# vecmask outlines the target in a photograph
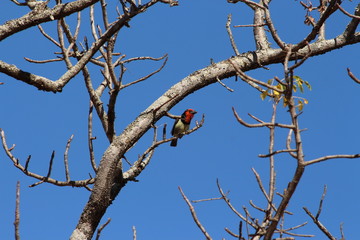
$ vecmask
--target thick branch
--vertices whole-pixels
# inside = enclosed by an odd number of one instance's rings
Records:
[[[98,40],[94,42],[90,48],[79,60],[79,61],[60,77],[57,81],[53,82],[46,78],[22,71],[15,66],[8,64],[4,62],[0,61],[0,71],[14,78],[35,86],[41,90],[48,91],[57,92],[61,91],[64,86],[76,75],[77,75],[98,51],[108,39],[112,36],[131,19],[131,18],[144,11],[151,6],[155,4],[158,0],[153,0],[148,3],[143,5],[135,10],[121,16]],[[1,31],[0,33],[0,41],[1,39]]]
[[[150,129],[152,125],[162,117],[176,104],[184,98],[195,91],[217,82],[217,78],[222,79],[237,75],[236,71],[230,62],[226,60],[197,71],[182,80],[173,86],[153,103],[130,124],[125,129],[119,136],[115,137],[113,141],[107,149],[102,157],[93,190],[89,200],[83,211],[82,215],[77,227],[73,233],[72,239],[82,239],[86,236],[91,237],[95,229],[110,203],[110,194],[112,186],[119,173],[118,165],[122,156]],[[284,52],[280,49],[273,50],[267,49],[268,50],[246,53],[232,58],[232,62],[236,63],[243,72],[258,68],[260,63],[264,65],[275,63],[283,62],[285,57]],[[311,52],[311,56],[318,55],[346,45],[355,43],[360,41],[360,35],[356,35],[351,41],[347,41],[341,36],[334,39],[318,42],[309,45]],[[304,56],[309,52],[308,48],[304,48],[299,51],[299,56]],[[296,177],[288,190],[293,191],[297,184]],[[304,170],[301,166],[297,171],[296,175],[301,176]],[[284,211],[288,202],[284,201],[279,211]],[[290,56],[290,60],[295,59],[295,56]]]
[[[78,12],[94,4],[100,0],[79,0],[71,2],[64,4],[60,4],[56,5],[53,9],[47,9],[38,13],[30,12],[22,17],[17,19],[11,20],[0,26],[0,41],[1,41],[10,36],[25,29],[32,27],[44,22],[51,21],[50,16],[52,16],[56,19],[62,18],[70,15],[76,12]]]

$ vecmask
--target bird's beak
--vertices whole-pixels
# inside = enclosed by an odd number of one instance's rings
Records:
[[[190,112],[193,114],[194,114],[198,113],[195,111]]]

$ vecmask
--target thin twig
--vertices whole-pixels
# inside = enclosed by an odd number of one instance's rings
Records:
[[[92,126],[93,123],[92,118],[93,104],[90,100],[89,106],[90,105],[89,109],[88,120],[88,144],[90,160],[91,165],[94,171],[97,172],[97,166],[95,160],[95,156],[93,146],[93,140],[97,138],[95,137],[93,137],[92,134],[93,127]]]
[[[282,93],[284,92],[274,86],[271,85],[251,77],[247,75],[241,70],[239,66],[238,66],[230,59],[229,58],[229,63],[233,66],[237,73],[243,81],[247,82],[250,85],[262,93],[266,91],[259,86],[260,85],[269,89],[276,91],[280,93]],[[271,93],[267,94],[272,97],[274,97],[273,94],[269,94]]]
[[[353,79],[356,83],[360,84],[360,79],[355,76],[350,70],[351,69],[347,68],[348,75],[349,75],[351,79]]]
[[[137,235],[136,228],[135,226],[132,227],[133,233],[133,240],[136,240],[137,239]]]
[[[280,153],[291,152],[295,152],[298,150],[294,149],[282,149],[284,150],[280,150],[274,151],[268,154],[259,154],[258,156],[261,158],[266,158]]]
[[[252,227],[256,229],[257,226],[246,217],[245,217],[235,209],[235,208],[230,202],[230,200],[223,191],[221,187],[218,178],[217,180],[217,185],[219,192],[226,203],[231,210],[239,217],[244,221],[248,224],[246,225],[251,225]]]
[[[255,2],[248,0],[228,0],[228,2],[233,3],[239,2],[239,1],[244,3],[251,7],[251,8],[256,7],[263,9],[265,8],[265,7]]]
[[[225,85],[217,76],[216,78],[218,82],[219,83],[229,91],[232,92],[234,92],[234,90]]]
[[[264,23],[262,24],[254,24],[240,25],[234,25],[234,27],[262,27],[267,25]]]
[[[15,240],[20,240],[20,232],[19,234],[20,226],[20,183],[21,182],[17,181],[16,190],[16,198],[15,215],[15,219],[14,223],[15,231]]]
[[[36,60],[25,57],[24,58],[25,60],[32,63],[42,64],[46,63],[55,62],[63,61],[65,59],[63,58],[48,59],[46,60]]]
[[[360,154],[346,155],[338,154],[340,155],[330,155],[322,157],[312,160],[306,161],[305,164],[306,166],[317,163],[332,159],[347,158],[351,158],[349,159],[356,158],[360,158]]]
[[[197,216],[194,208],[189,200],[183,192],[180,186],[178,188],[183,198],[187,204],[188,206],[194,221],[206,238],[207,240],[211,240],[212,239],[211,237],[203,226],[199,220]]]
[[[348,12],[342,7],[341,6],[340,4],[336,3],[336,6],[339,8],[341,12],[348,16],[352,18],[359,19],[360,19],[360,16],[358,16],[351,14]]]
[[[226,228],[224,230],[233,237],[238,238],[236,239],[240,239],[240,236],[232,232],[230,229]]]
[[[270,169],[269,176],[269,189],[268,193],[269,199],[268,207],[269,213],[267,214],[271,215],[271,209],[273,205],[273,201],[275,189],[276,176],[275,171],[275,162],[274,155],[272,154],[269,157],[269,171]],[[269,129],[270,131],[269,136],[270,134],[269,147],[269,154],[274,152],[275,138],[275,127],[270,127]],[[271,119],[271,123],[275,125],[277,106],[279,101],[274,101],[273,106],[273,111]]]
[[[161,59],[165,58],[165,59],[162,65],[156,70],[147,75],[136,80],[127,84],[121,85],[120,89],[123,89],[132,85],[143,81],[149,78],[159,72],[164,68],[166,64],[168,59],[167,54],[164,55],[164,56],[159,59]]]
[[[230,25],[231,23],[232,15],[230,14],[228,14],[226,25],[226,29],[230,39],[231,45],[234,51],[236,56],[240,55],[240,53],[237,47],[234,39],[233,36]]]
[[[289,67],[290,72],[291,71],[303,64],[311,55],[312,52],[310,47],[309,43],[306,43],[308,47],[308,51],[304,57],[302,57],[302,59],[298,62],[293,65],[294,66]]]
[[[26,161],[24,170],[27,174],[28,170],[28,166],[30,162],[31,156],[32,155],[29,155]]]
[[[340,226],[341,239],[339,240],[345,240],[345,238],[343,228],[343,223],[341,223]]]
[[[64,154],[64,161],[65,169],[66,181],[68,181],[69,183],[70,179],[69,167],[68,162],[68,153],[70,146],[70,144],[74,136],[73,134],[72,134],[67,143],[66,148]]]
[[[191,200],[192,203],[196,203],[208,201],[218,200],[222,200],[224,198],[222,197],[219,197],[215,198],[211,198],[205,199],[195,200]]]
[[[310,217],[320,230],[331,240],[336,240],[336,239],[326,228],[318,219],[317,220],[313,214],[312,216],[312,213],[305,207],[302,208],[305,210],[305,211]]]
[[[52,152],[49,164],[48,172],[45,178],[46,179],[48,179],[50,177],[52,170],[53,161],[55,156],[55,152],[53,149],[53,152]]]
[[[273,23],[271,18],[269,9],[264,7],[263,8],[263,9],[265,13],[264,15],[265,19],[266,22],[273,39],[280,48],[284,50],[286,45],[285,42],[283,42],[278,34],[276,29]]]
[[[64,38],[63,33],[63,29],[65,29],[67,27],[64,19],[62,17],[57,23],[57,27],[58,35],[60,46],[62,52],[63,58],[64,56],[64,61],[68,70],[73,66],[69,58],[68,52],[65,46]]]
[[[294,46],[294,52],[296,52],[300,49],[304,47],[308,43],[312,41],[318,34],[321,28],[325,22],[327,18],[329,18],[336,10],[336,4],[338,0],[331,0],[326,8],[326,9],[322,14],[320,18],[315,25],[312,30],[308,35],[308,36],[304,38],[304,39]]]
[[[27,3],[25,2],[21,3],[16,0],[10,0],[13,2],[17,5],[20,6],[27,6]]]
[[[319,203],[319,207],[316,215],[315,218],[318,219],[321,213],[322,209],[323,202],[326,195],[327,190],[327,186],[325,185],[324,184],[324,188],[322,196]]]
[[[99,240],[100,238],[101,233],[104,228],[111,222],[111,218],[107,218],[109,219],[102,225],[101,225],[97,231],[96,240]]]
[[[104,26],[106,30],[109,28],[109,24],[108,19],[106,5],[107,7],[107,4],[105,0],[101,0],[101,7],[103,20]]]
[[[38,28],[43,36],[56,45],[56,46],[60,48],[60,43],[59,43],[49,35],[45,32],[41,25],[39,24],[38,26],[37,24]]]
[[[283,124],[277,123],[268,123],[264,122],[257,124],[250,124],[241,119],[239,115],[237,113],[234,107],[232,107],[233,112],[235,117],[239,123],[245,126],[250,128],[267,127],[278,127],[292,129],[295,127],[292,125]],[[252,114],[251,116],[253,117]]]

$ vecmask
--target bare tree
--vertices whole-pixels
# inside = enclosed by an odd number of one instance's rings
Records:
[[[241,125],[252,128],[269,128],[270,141],[268,154],[259,156],[269,159],[270,176],[267,190],[258,172],[253,169],[259,187],[267,202],[267,207],[251,206],[264,213],[263,220],[254,219],[245,207],[245,215],[240,213],[233,207],[218,183],[221,197],[240,218],[239,234],[228,232],[240,239],[244,239],[242,231],[242,222],[252,229],[248,234],[251,239],[272,239],[275,233],[279,234],[279,239],[284,239],[283,234],[291,234],[291,230],[302,226],[297,226],[290,229],[281,229],[281,221],[307,166],[331,159],[340,158],[359,158],[360,154],[330,155],[310,160],[305,159],[299,123],[299,116],[307,100],[294,95],[294,89],[303,90],[304,86],[309,86],[308,82],[294,76],[294,71],[309,58],[360,42],[360,33],[356,32],[360,19],[360,5],[351,13],[340,6],[341,0],[320,1],[319,6],[313,6],[310,1],[300,3],[306,8],[306,23],[312,25],[311,30],[301,41],[295,44],[285,43],[278,34],[272,19],[270,9],[271,1],[228,0],[229,3],[246,4],[254,13],[254,24],[240,27],[252,27],[256,50],[240,54],[232,35],[230,15],[226,26],[235,55],[225,60],[212,64],[189,75],[170,88],[149,106],[131,123],[118,134],[115,129],[116,105],[119,93],[136,84],[148,79],[162,70],[167,62],[167,53],[159,57],[142,56],[131,58],[115,51],[115,46],[120,30],[129,26],[133,18],[158,4],[178,5],[178,1],[168,0],[132,1],[120,0],[116,19],[111,23],[106,0],[77,0],[65,4],[58,0],[53,8],[49,6],[49,1],[40,2],[11,0],[15,5],[31,7],[29,13],[19,18],[11,20],[0,26],[0,41],[36,25],[43,36],[58,48],[55,58],[44,60],[25,59],[30,62],[40,64],[61,61],[65,63],[66,69],[58,79],[54,80],[24,70],[0,59],[0,72],[43,91],[52,92],[61,92],[73,78],[81,72],[89,96],[88,141],[91,165],[94,171],[94,176],[80,180],[71,179],[68,164],[68,152],[71,146],[72,136],[68,141],[64,155],[64,161],[66,181],[62,181],[51,176],[55,151],[51,155],[47,174],[43,175],[32,172],[28,168],[31,156],[22,164],[12,152],[13,148],[8,146],[4,131],[0,131],[4,150],[16,168],[25,174],[38,180],[33,186],[45,183],[61,186],[84,187],[91,191],[89,199],[81,214],[78,224],[71,235],[71,239],[91,239],[95,233],[101,219],[112,202],[129,181],[135,181],[150,162],[156,148],[174,139],[166,136],[166,128],[162,129],[163,135],[159,141],[156,122],[165,116],[179,118],[168,113],[170,109],[194,92],[215,83],[221,83],[227,90],[232,90],[221,81],[231,77],[237,77],[258,90],[262,98],[270,98],[273,102],[273,112],[270,123],[250,115],[258,123],[246,123],[233,108],[235,117]],[[287,154],[296,161],[296,168],[292,179],[283,193],[278,193],[282,200],[275,202],[275,178],[275,157],[280,154]],[[94,109],[110,144],[103,154],[99,165],[94,161],[93,137],[93,109]],[[127,64],[141,61],[161,62],[157,68],[145,75],[128,83],[122,82]],[[325,22],[337,11],[342,11],[349,22],[341,34],[331,39],[325,39]],[[153,142],[136,161],[126,168],[126,154],[151,128],[154,132]],[[245,73],[250,70],[262,68],[271,64],[283,64],[283,77],[279,78],[274,76],[272,81],[264,81],[253,78]],[[90,10],[89,18],[91,38],[79,39],[80,27],[83,20],[82,12],[85,8]],[[280,128],[288,130],[285,149],[275,149],[275,131]],[[289,125],[277,122],[276,117],[279,102],[287,107],[290,121]],[[88,67],[91,63],[98,66],[103,76],[102,82],[96,86]],[[57,20],[57,37],[52,37],[39,24]],[[212,239],[197,218],[191,203],[180,189],[182,195],[189,207],[195,221],[207,239]],[[102,15],[102,27],[98,24],[94,14],[95,3],[99,5]],[[73,32],[67,21],[67,17],[77,12],[77,22]],[[204,118],[185,134],[189,134],[200,128],[204,122]],[[321,226],[318,220],[319,214],[315,217],[307,211],[317,225]],[[315,9],[320,13],[317,19],[309,13]],[[98,237],[106,225],[109,221],[98,229]],[[351,78],[358,82],[357,77],[348,70]],[[277,47],[271,47],[270,42],[274,42]],[[134,240],[137,233],[134,229]]]

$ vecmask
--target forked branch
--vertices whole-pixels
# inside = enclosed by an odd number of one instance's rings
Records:
[[[183,192],[181,188],[182,187],[178,187],[179,190],[183,198],[187,204],[188,206],[194,221],[195,221],[196,224],[201,231],[203,233],[207,240],[211,240],[212,238],[203,226],[199,220],[197,216],[194,208],[189,200]]]
[[[88,189],[87,185],[92,184],[93,184],[95,179],[93,178],[88,179],[84,180],[79,180],[75,181],[71,180],[67,181],[60,181],[56,179],[54,179],[50,177],[52,169],[52,166],[53,160],[55,156],[55,152],[53,152],[50,159],[48,171],[46,176],[41,175],[28,171],[28,167],[31,157],[32,156],[29,156],[26,162],[25,166],[23,166],[20,162],[11,152],[12,148],[10,150],[6,142],[5,132],[1,129],[0,130],[0,134],[2,142],[3,150],[4,148],[5,152],[16,168],[17,168],[26,175],[36,179],[41,180],[40,181],[29,186],[33,187],[45,182],[58,186],[84,187]]]

